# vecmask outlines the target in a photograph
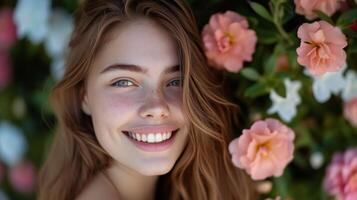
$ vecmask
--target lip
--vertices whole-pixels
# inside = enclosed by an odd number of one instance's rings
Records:
[[[156,143],[150,143],[139,141],[136,140],[132,138],[126,133],[125,134],[134,145],[140,149],[149,152],[157,152],[166,150],[170,148],[173,144],[177,133],[180,129],[176,129],[173,133],[172,131],[172,137],[171,135],[170,139],[160,142]]]
[[[173,132],[174,131],[178,129],[178,127],[173,125],[163,125],[159,126],[147,126],[137,127],[126,130],[123,131],[126,132],[132,132],[140,134],[157,133]]]

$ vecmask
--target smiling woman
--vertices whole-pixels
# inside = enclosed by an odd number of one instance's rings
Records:
[[[92,0],[84,2],[78,10],[75,30],[72,36],[65,75],[52,91],[52,103],[59,122],[59,130],[55,137],[53,147],[41,171],[39,186],[39,199],[102,199],[103,195],[110,199],[241,199],[256,199],[251,181],[245,174],[231,164],[227,145],[231,138],[233,118],[237,111],[237,107],[225,98],[222,92],[220,78],[208,70],[195,20],[188,6],[181,0],[168,1],[164,0]]]

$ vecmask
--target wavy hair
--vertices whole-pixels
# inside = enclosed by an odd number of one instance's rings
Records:
[[[91,118],[82,111],[81,104],[83,99],[86,81],[92,62],[98,50],[105,40],[105,35],[114,27],[125,21],[140,16],[148,17],[156,21],[170,33],[177,45],[181,68],[183,73],[183,110],[189,122],[188,143],[172,170],[159,178],[158,186],[161,190],[156,192],[156,199],[213,200],[246,200],[257,199],[251,179],[243,172],[232,165],[228,149],[228,144],[231,139],[234,125],[237,124],[238,106],[228,100],[222,87],[223,80],[221,74],[209,67],[205,58],[199,33],[194,16],[188,5],[182,0],[89,0],[82,3],[76,11],[76,24],[69,46],[70,50],[66,62],[66,69],[62,80],[57,83],[51,92],[50,100],[58,122],[58,128],[50,151],[45,162],[40,171],[38,196],[40,200],[52,200],[75,199],[96,174],[110,165],[111,158],[99,144],[95,136]]]

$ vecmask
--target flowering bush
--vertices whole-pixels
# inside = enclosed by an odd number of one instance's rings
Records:
[[[232,154],[232,165],[242,169],[255,180],[257,191],[261,193],[261,199],[332,199],[347,200],[356,199],[357,101],[357,2],[353,0],[268,0],[264,1],[228,0],[188,0],[197,19],[202,38],[202,43],[210,70],[224,75],[232,100],[241,107],[240,123],[227,150]],[[19,0],[0,2],[0,199],[36,199],[35,189],[37,169],[41,166],[55,127],[54,115],[48,105],[49,88],[62,76],[66,48],[73,25],[72,14],[80,1],[66,0],[61,1],[41,0]]]

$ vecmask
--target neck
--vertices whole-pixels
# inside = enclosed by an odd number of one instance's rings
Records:
[[[159,176],[145,176],[126,167],[120,164],[114,164],[107,169],[106,168],[106,173],[111,182],[113,183],[120,196],[120,199],[127,200],[153,200],[155,197],[155,192],[156,184]]]

